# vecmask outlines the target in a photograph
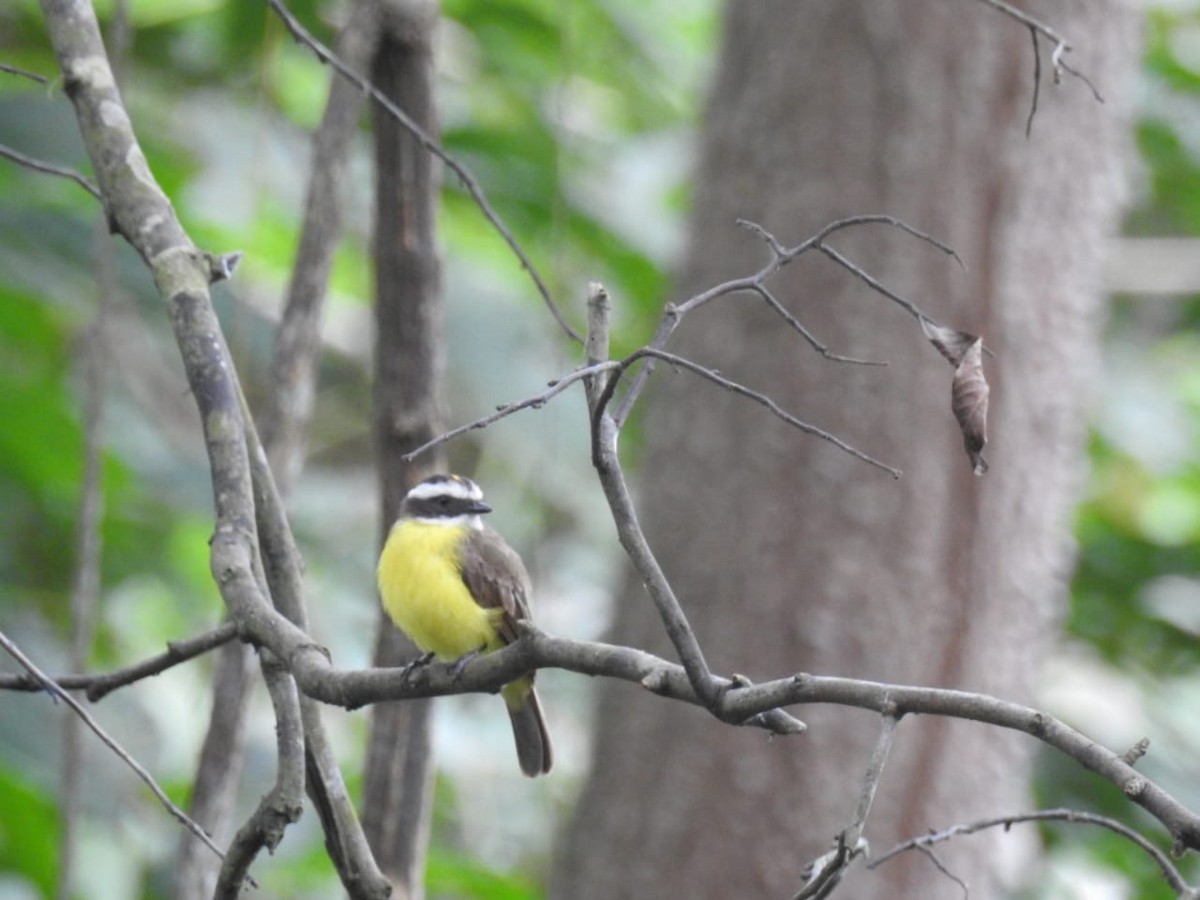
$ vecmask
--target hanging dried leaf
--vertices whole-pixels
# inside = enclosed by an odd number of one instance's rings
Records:
[[[919,322],[925,335],[939,352],[955,367],[959,366],[967,352],[975,342],[979,340],[977,336],[938,325],[922,317]]]
[[[982,340],[978,336],[937,325],[921,317],[920,324],[925,335],[939,352],[956,368],[952,384],[952,409],[963,435],[964,445],[975,475],[983,475],[989,468],[981,454],[986,442],[986,431],[989,388],[982,367]]]
[[[972,465],[974,474],[980,477],[989,469],[981,453],[987,441],[986,434],[989,387],[982,369],[982,340],[976,337],[963,356],[956,368],[952,384],[952,409],[963,435],[964,446]]]

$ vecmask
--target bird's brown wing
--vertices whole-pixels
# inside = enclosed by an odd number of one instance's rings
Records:
[[[529,578],[521,559],[494,529],[486,527],[480,530],[472,530],[464,542],[461,552],[463,581],[478,604],[487,609],[496,609],[502,612],[497,618],[496,627],[502,642],[509,643],[517,639],[516,621],[531,617],[529,598],[531,592]]]

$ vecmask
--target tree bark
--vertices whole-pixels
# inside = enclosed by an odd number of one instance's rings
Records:
[[[1072,41],[1071,64],[1092,76],[1106,97],[1102,106],[1076,78],[1050,83],[1050,49],[1043,41],[1040,107],[1027,140],[1034,65],[1029,30],[977,3],[747,0],[727,4],[723,47],[705,123],[681,295],[757,270],[767,251],[733,220],[749,217],[793,245],[835,218],[858,213],[889,213],[952,244],[969,270],[897,230],[871,225],[830,243],[942,323],[980,334],[996,357],[984,361],[991,383],[990,474],[973,478],[949,406],[951,372],[907,314],[817,253],[802,258],[771,281],[777,297],[835,353],[889,362],[886,368],[843,365],[820,358],[759,301],[747,295],[701,311],[683,323],[671,348],[773,396],[783,407],[905,471],[898,483],[816,439],[800,435],[740,398],[664,369],[649,399],[642,505],[646,530],[717,671],[759,678],[805,671],[978,690],[1022,700],[1061,619],[1071,558],[1070,515],[1086,460],[1084,414],[1102,321],[1098,262],[1124,197],[1128,95],[1137,46],[1133,18],[1108,1],[1023,4]],[[879,722],[859,712],[839,708],[799,709],[811,730],[798,738],[769,741],[757,730],[727,728],[700,712],[603,686],[593,767],[554,872],[553,897],[787,897],[801,886],[800,870],[850,822]],[[1025,808],[1029,742],[982,726],[936,720],[903,721],[865,834],[877,851],[932,827]],[[916,854],[873,871],[853,870],[848,897],[960,897],[961,889]],[[959,841],[938,855],[979,896],[988,896],[1001,855],[989,839],[1011,849],[1021,838],[1005,835]],[[665,652],[667,645],[649,602],[634,585],[619,602],[614,640]]]
[[[375,235],[376,296],[375,431],[381,494],[381,545],[396,517],[405,492],[433,467],[442,464],[440,453],[419,465],[403,462],[400,457],[440,432],[440,384],[443,367],[442,307],[435,213],[438,181],[434,159],[400,124],[376,106],[375,115],[377,197]],[[398,900],[419,900],[424,894],[424,864],[429,834],[433,779],[430,742],[430,700],[374,704],[364,778],[363,824],[376,858],[391,881]],[[429,134],[438,133],[433,95],[432,34],[439,10],[436,0],[390,0],[385,5],[385,29],[373,65],[372,82]],[[414,657],[415,649],[380,611],[373,666],[399,666]]]

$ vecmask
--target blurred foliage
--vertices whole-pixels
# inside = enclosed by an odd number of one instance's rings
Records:
[[[1068,629],[1082,684],[1060,712],[1089,732],[1132,744],[1145,735],[1152,738],[1149,753],[1137,766],[1192,808],[1200,807],[1200,769],[1194,748],[1200,744],[1200,727],[1191,711],[1200,682],[1200,359],[1200,295],[1172,298],[1116,297],[1109,326],[1098,419],[1091,440],[1092,471],[1087,498],[1078,513],[1079,558]],[[1148,15],[1141,115],[1135,131],[1143,165],[1143,190],[1125,226],[1132,236],[1200,236],[1200,9],[1177,5]],[[1088,877],[1101,877],[1110,896],[1153,898],[1172,896],[1153,861],[1116,834],[1057,824],[1044,829],[1050,868],[1067,861],[1075,885],[1035,896],[1086,897]],[[1102,780],[1048,750],[1040,760],[1036,789],[1040,806],[1074,806],[1099,812],[1133,825],[1169,852],[1170,838]],[[1180,863],[1194,884],[1200,873],[1193,854]]]
[[[617,353],[641,343],[667,294],[688,195],[689,141],[715,37],[715,0],[445,0],[437,54],[444,143],[471,168],[577,323],[587,280],[602,279],[617,299]],[[1135,698],[1121,711],[1157,737],[1142,767],[1200,808],[1195,708],[1200,621],[1200,296],[1167,301],[1121,298],[1114,311],[1103,410],[1092,443],[1093,479],[1079,518],[1080,559],[1069,630],[1087,672],[1106,688],[1116,681]],[[260,397],[270,353],[271,322],[292,263],[307,169],[309,131],[320,117],[329,74],[260,3],[213,0],[130,0],[133,42],[121,67],[125,97],[153,170],[197,242],[211,250],[244,249],[247,261],[216,299],[249,394]],[[51,670],[63,664],[83,443],[81,349],[95,312],[99,208],[78,186],[0,162],[0,506],[6,512],[0,541],[1,625]],[[208,575],[206,539],[212,524],[206,462],[170,332],[144,266],[119,242],[107,241],[115,256],[117,292],[105,339],[111,361],[104,429],[103,607],[93,665],[112,666],[145,656],[218,620],[221,607]],[[352,160],[351,212],[334,271],[329,317],[339,337],[324,362],[310,468],[293,502],[296,532],[306,553],[314,630],[345,666],[366,662],[375,614],[371,581],[375,521],[369,451],[365,302],[369,296],[370,154],[364,134]],[[534,390],[576,362],[572,350],[548,322],[526,276],[458,184],[444,185],[440,223],[449,303],[450,406],[460,420]],[[587,523],[587,458],[576,409],[555,420],[546,409],[537,424],[491,429],[486,457],[471,443],[451,451],[504,474],[513,496],[495,498],[519,547],[543,545],[552,526],[555,559],[575,561],[570,576],[547,572],[538,584],[570,583],[576,625],[589,587],[600,594],[594,556],[568,546],[612,543],[606,529]],[[1132,234],[1200,234],[1200,14],[1178,10],[1151,14],[1138,145],[1145,164],[1145,192],[1128,222]],[[537,798],[540,825],[513,811],[495,771],[439,779],[430,897],[538,897],[540,889],[526,873],[544,866],[555,809],[571,795],[559,782]],[[55,881],[58,712],[28,698],[0,705],[0,897],[50,894]],[[185,792],[205,724],[209,660],[122,692],[97,708],[105,724],[179,797]],[[163,896],[175,842],[160,810],[114,768],[111,777],[90,780],[85,801],[95,858],[105,858],[114,885],[138,885],[143,897]],[[46,161],[88,169],[67,99],[55,88],[0,74],[0,142]],[[1051,858],[1111,873],[1131,897],[1165,896],[1158,874],[1128,844],[1094,830],[1057,825],[1044,830]],[[303,821],[260,873],[269,895],[324,897],[336,889],[316,828]],[[57,71],[35,0],[0,3],[0,61],[53,77]],[[1144,825],[1110,786],[1047,755],[1038,782],[1039,803],[1096,809]],[[256,714],[245,791],[248,809],[272,771],[270,714]],[[294,0],[288,5],[319,38],[331,43],[346,3]],[[332,715],[348,778],[355,784],[365,717]],[[503,811],[482,833],[472,822],[482,792],[482,783]],[[136,810],[117,830],[103,827],[118,802]],[[116,3],[96,4],[110,28]]]
[[[145,266],[120,242],[103,235],[100,208],[79,186],[0,161],[0,444],[0,574],[8,602],[0,606],[0,625],[52,672],[64,667],[83,452],[83,357],[97,308],[98,253],[113,253],[117,278],[103,339],[109,362],[104,420],[103,602],[92,665],[125,665],[216,622],[222,609],[207,569],[211,513],[206,458],[170,331]],[[618,348],[640,341],[663,300],[686,197],[686,149],[714,30],[713,0],[519,0],[501,5],[478,0],[451,0],[437,38],[444,145],[473,170],[572,318],[579,322],[586,281],[599,278],[620,298]],[[320,118],[331,72],[294,41],[265,4],[230,0],[129,0],[129,51],[118,63],[124,96],[152,169],[196,242],[207,249],[247,253],[237,278],[214,297],[250,398],[261,397],[271,351],[271,321],[292,266],[307,175],[309,134]],[[369,436],[370,146],[365,126],[351,162],[350,213],[333,274],[329,316],[340,338],[322,365],[312,463],[293,501],[295,529],[306,554],[315,630],[345,665],[365,664],[372,642],[375,522]],[[462,415],[532,392],[573,364],[575,350],[549,324],[528,278],[457,183],[447,179],[440,218],[449,296],[450,406]],[[0,704],[0,897],[51,894],[55,888],[59,710],[48,716],[43,697]],[[499,872],[541,869],[548,853],[555,793],[536,794],[542,813],[509,815],[480,835],[466,819],[479,791],[447,787],[442,777],[429,896],[537,898],[541,892],[530,875]],[[110,776],[85,785],[85,856],[104,861],[88,898],[165,895],[177,836],[133,777],[91,756]],[[579,481],[588,461],[576,418],[568,412],[491,438],[485,465],[511,470],[513,520],[504,524],[527,547],[553,524],[557,541],[587,528],[583,495],[556,487]],[[97,707],[102,722],[180,799],[184,800],[206,721],[211,660],[203,660],[120,693]],[[0,73],[0,142],[33,157],[90,172],[62,86]],[[304,821],[257,874],[269,896],[326,897],[337,888],[314,824]],[[55,79],[57,69],[36,0],[0,3],[0,61]],[[245,794],[247,812],[271,775],[270,712],[254,713]],[[289,7],[321,41],[333,43],[346,0],[289,0]],[[331,714],[349,782],[356,784],[366,717]],[[537,476],[527,470],[529,440],[554,457]],[[96,3],[111,42],[118,3]],[[539,498],[556,493],[581,499],[548,505]],[[104,828],[115,808],[123,811],[120,828]],[[497,742],[510,743],[497,707]],[[514,766],[490,783],[521,779]],[[479,449],[454,450],[472,462]],[[576,587],[604,576],[584,573]]]

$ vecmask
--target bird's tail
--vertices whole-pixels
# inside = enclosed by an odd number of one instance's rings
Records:
[[[550,772],[553,762],[551,742],[543,712],[531,678],[524,678],[504,686],[501,692],[509,712],[520,768],[526,776],[533,777]]]

